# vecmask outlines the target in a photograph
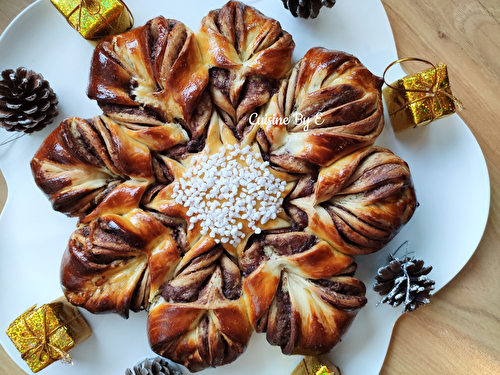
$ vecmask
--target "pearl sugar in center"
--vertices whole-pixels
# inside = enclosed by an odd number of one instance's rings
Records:
[[[249,229],[255,233],[261,233],[260,226],[277,217],[283,202],[282,194],[285,190],[286,182],[275,177],[269,170],[269,163],[257,160],[261,158],[260,154],[254,154],[248,145],[242,148],[237,145],[229,145],[220,147],[217,153],[209,154],[209,150],[206,146],[203,152],[194,162],[192,168],[186,171],[174,184],[172,197],[178,203],[188,208],[187,215],[189,219],[189,230],[193,229],[195,223],[200,222],[202,235],[207,235],[212,238],[218,243],[229,243],[235,247],[246,237],[245,230]]]

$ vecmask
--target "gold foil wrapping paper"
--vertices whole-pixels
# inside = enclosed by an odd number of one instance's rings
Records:
[[[58,360],[68,363],[72,363],[68,351],[88,338],[92,332],[87,323],[76,307],[70,304],[65,298],[63,297],[37,308],[33,306],[13,321],[8,328],[6,332],[32,371],[38,372]]]
[[[86,40],[95,40],[100,39],[109,35],[120,34],[132,27],[133,23],[133,17],[125,3],[119,0],[51,0],[52,3],[66,19],[70,25],[82,35]]]
[[[325,358],[314,356],[306,356],[299,364],[294,370],[291,375],[342,375],[342,374],[338,367],[337,367]]]
[[[450,86],[446,64],[441,63],[436,66],[428,62],[433,68],[424,71],[416,74],[407,76],[391,84],[384,87],[383,92],[384,99],[389,113],[391,122],[395,132],[399,132],[407,129],[426,125],[437,119],[450,115],[463,108],[462,104],[453,95]],[[426,61],[418,59],[402,59],[394,63],[411,60]]]

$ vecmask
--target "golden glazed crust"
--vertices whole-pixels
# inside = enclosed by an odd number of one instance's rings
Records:
[[[384,121],[381,92],[382,80],[373,74],[355,57],[345,52],[329,50],[317,47],[309,50],[306,54],[294,67],[288,79],[282,83],[280,90],[261,113],[257,121],[264,124],[263,129],[269,144],[269,158],[273,163],[291,171],[302,172],[320,167],[326,167],[339,158],[365,146],[372,145],[383,129]]]
[[[295,42],[278,22],[241,3],[232,1],[205,16],[196,35],[180,22],[159,17],[127,33],[103,39],[95,49],[88,90],[89,98],[95,99],[105,114],[89,119],[67,118],[48,136],[30,162],[34,178],[55,209],[80,220],[70,239],[61,264],[61,281],[67,300],[94,313],[114,312],[128,318],[130,311],[148,311],[148,337],[152,350],[195,371],[228,364],[244,352],[253,331],[265,333],[269,344],[279,346],[284,354],[317,354],[329,352],[345,334],[357,313],[366,303],[364,282],[354,277],[356,266],[353,255],[375,252],[387,244],[413,216],[417,203],[408,165],[390,151],[373,145],[383,126],[381,79],[370,73],[357,58],[343,52],[313,48],[294,66],[291,61]]]
[[[308,218],[308,230],[329,242],[336,249],[346,254],[367,254],[380,250],[394,237],[412,216],[417,206],[417,202],[408,165],[401,159],[385,148],[372,146],[355,151],[338,160],[326,168],[320,170],[310,195],[295,197],[298,192],[290,195],[290,204],[302,211]]]
[[[137,312],[148,307],[151,294],[158,289],[167,275],[172,272],[171,267],[180,259],[172,230],[164,226],[150,215],[142,210],[135,208],[122,215],[111,212],[103,215],[87,224],[80,224],[79,229],[72,234],[61,264],[61,282],[67,299],[73,304],[81,306],[94,313],[103,313],[114,312],[128,318],[129,310]]]
[[[241,263],[243,271],[246,276],[244,284],[244,293],[247,303],[250,320],[259,332],[267,332],[267,339],[271,344],[281,346],[283,353],[292,354],[314,355],[327,352],[339,342],[360,308],[366,304],[365,287],[361,281],[351,276],[356,268],[353,258],[337,251],[325,242],[313,235],[302,232],[291,232],[278,234],[269,234],[254,242],[243,254]]]
[[[168,20],[163,17],[156,17],[143,26],[126,33],[105,38],[99,43],[94,52],[87,95],[96,100],[105,113],[117,119],[133,123],[156,125],[177,120],[189,122],[198,101],[208,83],[208,70],[203,60],[193,32],[182,23],[174,20]]]
[[[167,170],[162,167],[162,162],[157,153],[169,149],[178,144],[188,143],[187,132],[177,124],[168,124],[152,127],[119,123],[104,115],[87,120],[76,118],[69,118],[63,121],[48,137],[32,159],[31,166],[37,185],[47,194],[55,209],[68,215],[83,218],[100,205],[102,201],[128,179],[134,179],[149,183],[156,181],[167,182],[170,177],[163,174]]]
[[[225,121],[240,138],[249,124],[249,118],[252,112],[266,103],[278,88],[279,80],[285,76],[292,67],[291,59],[295,45],[291,35],[282,29],[278,21],[265,16],[254,8],[235,1],[230,1],[220,9],[212,11],[203,19],[199,30],[196,35],[205,60],[210,69],[210,91],[214,102]]]
[[[216,367],[232,362],[243,353],[253,331],[248,319],[245,302],[241,295],[241,277],[237,262],[225,253],[222,246],[214,246],[206,252],[194,257],[182,271],[164,285],[161,294],[151,307],[148,320],[148,336],[152,349],[157,353],[184,365],[192,371],[196,371],[209,367]],[[192,253],[199,253],[199,248],[195,246],[184,256],[189,259]]]

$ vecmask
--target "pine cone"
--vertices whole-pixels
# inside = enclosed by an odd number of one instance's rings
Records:
[[[427,278],[427,274],[432,270],[432,266],[424,267],[424,261],[422,260],[406,257],[403,259],[394,259],[386,266],[379,269],[375,278],[376,282],[373,289],[381,295],[386,296],[378,303],[385,303],[396,307],[403,303],[404,305],[403,313],[415,311],[419,307],[429,302],[430,293],[434,288],[435,282]]]
[[[56,95],[50,87],[48,82],[41,75],[20,66],[16,71],[10,69],[2,71],[1,75],[3,79],[0,82],[0,127],[4,128],[8,131],[14,131],[23,132],[28,134],[37,131],[41,130],[53,121],[58,114],[57,108],[58,100]]]
[[[182,375],[183,373],[176,369],[175,365],[170,364],[165,358],[157,357],[153,359],[146,359],[142,362],[133,367],[133,369],[127,369],[124,375]]]
[[[336,0],[282,0],[284,5],[286,9],[290,10],[290,11],[294,17],[309,18],[313,19],[317,17],[321,8],[324,6],[331,8],[336,4]]]

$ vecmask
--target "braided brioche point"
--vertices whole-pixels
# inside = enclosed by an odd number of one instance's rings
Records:
[[[286,75],[292,66],[291,60],[295,44],[290,34],[283,30],[279,22],[265,16],[254,8],[235,1],[230,1],[220,9],[211,11],[202,21],[201,26],[197,34],[197,39],[203,54],[206,63],[210,69],[210,90],[213,100],[225,122],[233,129],[238,138],[242,137],[251,115],[257,108],[265,104],[276,91],[279,84],[279,80]]]
[[[303,232],[288,232],[290,233],[269,234],[257,239],[244,253],[241,260],[241,267],[245,276],[244,291],[251,323],[260,332],[266,332],[268,343],[279,346],[284,354],[292,354],[315,355],[329,351],[338,343],[352,322],[359,309],[366,304],[365,287],[361,281],[350,276],[354,273],[356,266],[352,257],[338,252],[325,241],[319,239],[314,235]]]
[[[298,190],[290,195],[290,203],[307,216],[307,230],[326,240],[336,249],[346,254],[367,254],[377,251],[386,245],[410,219],[418,205],[408,165],[401,159],[385,148],[372,146],[354,152],[336,161],[327,168],[320,170],[311,194],[303,196],[311,192],[311,183],[308,185],[306,177],[298,186]],[[309,190],[303,188],[300,193],[300,186],[309,186]]]
[[[115,312],[127,318],[130,310],[137,311],[148,308],[151,292],[158,290],[165,277],[172,272],[172,268],[179,258],[173,230],[165,226],[146,212],[138,208],[133,208],[124,213],[114,212],[103,214],[88,223],[81,223],[71,237],[62,261],[61,270],[61,281],[65,295],[71,303],[85,308],[92,313],[100,313]]]
[[[182,364],[192,371],[198,371],[210,366],[215,367],[230,363],[244,352],[253,331],[248,319],[247,308],[241,295],[242,285],[241,272],[235,259],[220,245],[216,245],[213,240],[203,239],[186,253],[176,267],[174,275],[163,284],[150,309],[148,321],[148,336],[151,347],[158,354]]]
[[[83,218],[99,206],[120,184],[130,179],[151,183],[155,181],[167,183],[170,179],[157,152],[168,149],[177,144],[188,143],[187,133],[177,124],[165,124],[153,127],[127,124],[115,121],[105,115],[86,120],[74,117],[64,120],[46,139],[35,154],[31,162],[31,167],[37,184],[49,198],[55,210],[60,211],[68,215]]]
[[[95,99],[103,111],[113,118],[131,123],[157,125],[173,121],[189,122],[198,101],[208,83],[208,70],[203,61],[194,33],[181,22],[173,20],[168,20],[160,16],[151,20],[145,25],[125,33],[104,38],[95,49],[92,62],[88,92],[89,98]]]
[[[384,128],[383,104],[380,91],[383,81],[364,67],[358,59],[347,53],[317,47],[310,49],[291,71],[287,80],[280,86],[280,90],[262,111],[257,121],[262,124],[271,147],[269,154],[271,162],[288,170],[304,173],[319,167],[326,167],[337,159],[358,149],[373,144]]]

